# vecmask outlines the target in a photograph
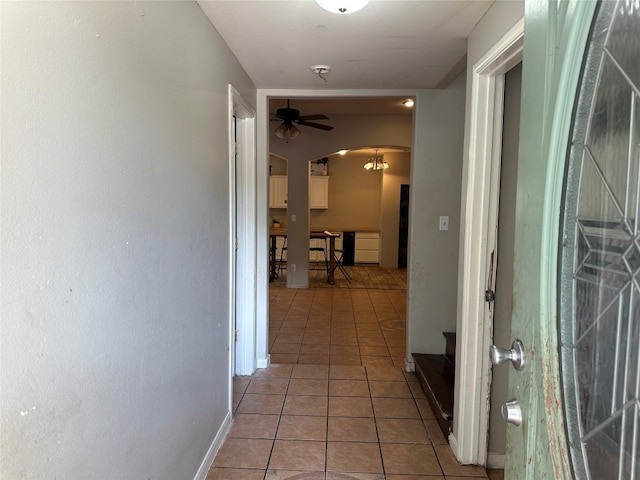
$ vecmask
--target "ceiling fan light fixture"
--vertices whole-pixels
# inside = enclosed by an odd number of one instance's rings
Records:
[[[287,130],[287,129],[284,123],[283,123],[275,130],[274,134],[279,138],[285,138]]]
[[[353,13],[361,9],[368,4],[370,0],[316,0],[316,3],[326,10],[333,13],[340,14],[348,14]]]
[[[295,125],[291,125],[291,126],[289,129],[289,135],[291,139],[294,139],[300,135],[301,133],[300,129],[298,129]]]

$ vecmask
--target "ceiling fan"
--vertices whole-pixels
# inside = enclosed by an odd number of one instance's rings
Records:
[[[281,125],[276,128],[275,135],[280,138],[285,138],[285,137],[293,139],[300,135],[301,131],[297,128],[296,124],[328,131],[333,130],[332,126],[311,122],[308,120],[321,120],[330,118],[323,114],[307,115],[300,115],[300,111],[296,109],[290,108],[290,100],[287,100],[287,107],[277,109],[275,117],[271,120],[278,121],[282,121]]]

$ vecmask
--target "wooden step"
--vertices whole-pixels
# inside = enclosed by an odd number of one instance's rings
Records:
[[[445,438],[447,439],[452,427],[454,392],[454,366],[446,355],[420,354],[412,354],[415,361],[416,373],[422,388],[432,409]]]
[[[445,354],[450,361],[451,361],[452,365],[455,365],[456,340],[456,332],[443,332],[443,336],[445,337],[446,343],[446,349]]]

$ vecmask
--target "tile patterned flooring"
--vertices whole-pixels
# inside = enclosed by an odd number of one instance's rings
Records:
[[[234,423],[209,472],[207,480],[466,480],[481,479],[502,480],[502,471],[485,471],[483,467],[459,465],[440,430],[415,375],[403,371],[405,342],[405,290],[331,289],[324,288],[300,290],[270,287],[270,347],[272,366],[259,370],[252,377],[235,377],[234,382]]]
[[[406,290],[317,288],[305,289],[290,289],[279,287],[270,287],[270,346],[271,362],[278,364],[332,364],[404,367],[406,336]]]

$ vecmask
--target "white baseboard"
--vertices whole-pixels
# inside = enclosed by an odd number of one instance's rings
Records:
[[[448,439],[449,445],[456,459],[459,459],[459,447],[457,439],[454,435],[453,433],[449,433]]]
[[[270,355],[268,355],[264,358],[258,358],[257,361],[257,368],[263,369],[268,367],[270,364]]]
[[[206,454],[193,480],[206,480],[207,475],[209,470],[212,465],[216,455],[223,443],[231,427],[233,418],[231,412],[228,412]]]
[[[409,361],[405,359],[405,371],[409,373],[411,372],[415,372],[415,362],[413,361]]]
[[[505,461],[505,455],[503,454],[494,453],[488,452],[487,457],[486,468],[491,469],[504,469]],[[459,462],[459,457],[458,453],[459,449],[459,445],[457,439],[452,432],[448,438],[450,447],[455,457]]]
[[[505,454],[493,453],[489,452],[487,458],[487,468],[492,469],[504,469],[505,465]]]

